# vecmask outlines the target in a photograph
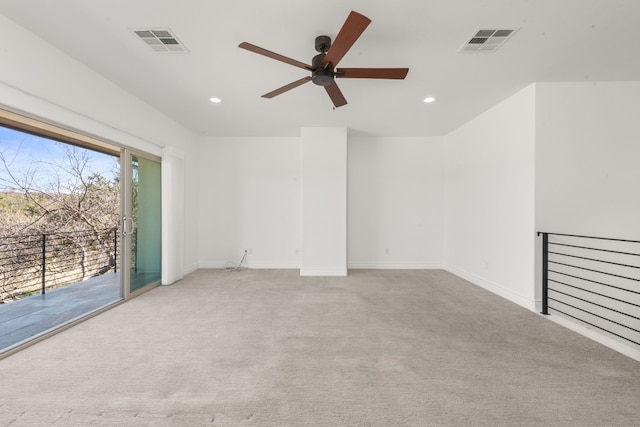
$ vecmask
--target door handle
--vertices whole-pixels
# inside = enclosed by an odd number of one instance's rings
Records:
[[[123,217],[122,222],[123,220],[122,228],[123,232],[122,233],[124,237],[125,237],[132,234],[134,226],[134,223],[132,218]],[[130,225],[130,231],[128,225],[128,224],[128,220]]]

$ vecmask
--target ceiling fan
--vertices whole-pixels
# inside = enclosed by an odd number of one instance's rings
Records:
[[[339,78],[397,79],[404,79],[408,72],[409,68],[336,68],[338,63],[357,40],[371,22],[370,19],[352,10],[347,18],[332,44],[330,37],[325,35],[319,36],[315,39],[315,49],[320,53],[312,58],[312,66],[270,51],[246,42],[241,43],[239,47],[300,68],[310,71],[311,75],[298,80],[263,95],[264,98],[272,98],[311,81],[315,84],[324,87],[335,107],[339,107],[348,104],[334,79]]]

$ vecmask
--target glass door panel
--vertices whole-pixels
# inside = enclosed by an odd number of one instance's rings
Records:
[[[132,155],[131,160],[132,172],[131,215],[133,227],[131,234],[132,241],[131,248],[130,291],[133,292],[145,286],[160,281],[161,263],[161,206],[160,175],[160,163],[152,160]]]
[[[126,193],[130,195],[130,201],[126,204],[123,216],[123,232],[126,238],[125,253],[127,264],[124,277],[127,294],[135,292],[149,285],[159,282],[161,275],[161,167],[160,162],[130,153],[129,157],[128,189]]]

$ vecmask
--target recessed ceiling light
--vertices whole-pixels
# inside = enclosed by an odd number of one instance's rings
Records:
[[[433,97],[426,97],[423,101],[426,103],[431,103],[435,101],[435,98]]]
[[[212,97],[211,99],[210,97],[210,101],[213,103],[221,103],[221,99],[216,97]]]

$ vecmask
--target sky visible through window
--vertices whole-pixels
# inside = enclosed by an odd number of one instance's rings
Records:
[[[46,182],[49,178],[49,173],[46,167],[42,167],[42,162],[53,164],[64,163],[66,156],[63,143],[0,126],[0,151],[14,176],[23,176],[30,170],[34,172],[34,177],[36,181]],[[117,157],[82,148],[76,148],[85,152],[89,160],[87,174],[98,173],[108,180],[114,180],[117,176],[119,168]],[[0,163],[0,192],[16,190],[10,184],[4,164]]]

